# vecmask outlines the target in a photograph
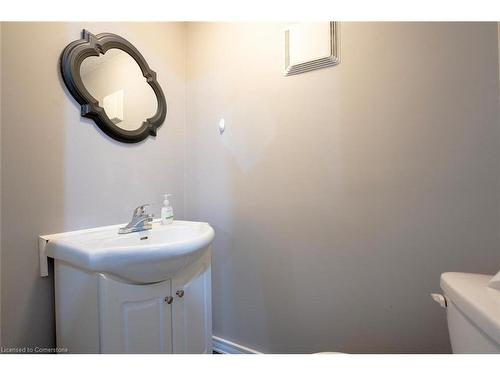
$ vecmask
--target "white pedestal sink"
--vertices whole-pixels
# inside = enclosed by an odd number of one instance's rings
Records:
[[[212,353],[211,314],[211,244],[215,233],[208,223],[178,221],[163,226],[156,220],[151,230],[126,234],[117,234],[120,225],[116,225],[51,235],[40,236],[39,243],[41,271],[42,277],[47,275],[47,257],[54,258],[55,282],[56,334],[58,347],[68,349],[70,353]]]

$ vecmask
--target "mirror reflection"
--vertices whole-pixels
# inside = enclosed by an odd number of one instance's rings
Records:
[[[109,119],[116,125],[125,130],[137,130],[146,119],[153,116],[157,109],[157,101],[154,92],[143,76],[139,66],[129,54],[119,49],[110,49],[104,55],[87,57],[82,63],[80,69],[81,78],[86,88],[93,97],[99,101],[99,106],[103,107]]]

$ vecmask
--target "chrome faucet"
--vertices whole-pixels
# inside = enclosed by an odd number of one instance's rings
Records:
[[[124,234],[139,231],[149,230],[152,229],[152,223],[154,215],[146,213],[146,207],[150,206],[149,204],[145,204],[138,207],[134,210],[132,219],[125,227],[119,228],[118,234]]]

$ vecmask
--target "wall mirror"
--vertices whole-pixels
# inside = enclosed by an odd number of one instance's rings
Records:
[[[167,108],[165,98],[162,90],[156,79],[156,74],[148,65],[145,59],[135,47],[125,39],[115,34],[105,33],[94,35],[83,29],[82,38],[71,43],[64,49],[61,56],[60,65],[63,80],[69,91],[81,106],[81,115],[94,120],[101,130],[109,136],[121,142],[132,143],[139,142],[150,135],[156,136],[157,130],[165,120]]]

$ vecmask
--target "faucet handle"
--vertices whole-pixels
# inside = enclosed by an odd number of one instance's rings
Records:
[[[146,210],[144,210],[152,204],[144,204],[139,206],[134,209],[134,213],[133,216],[135,217],[139,216],[143,216],[144,215]]]

